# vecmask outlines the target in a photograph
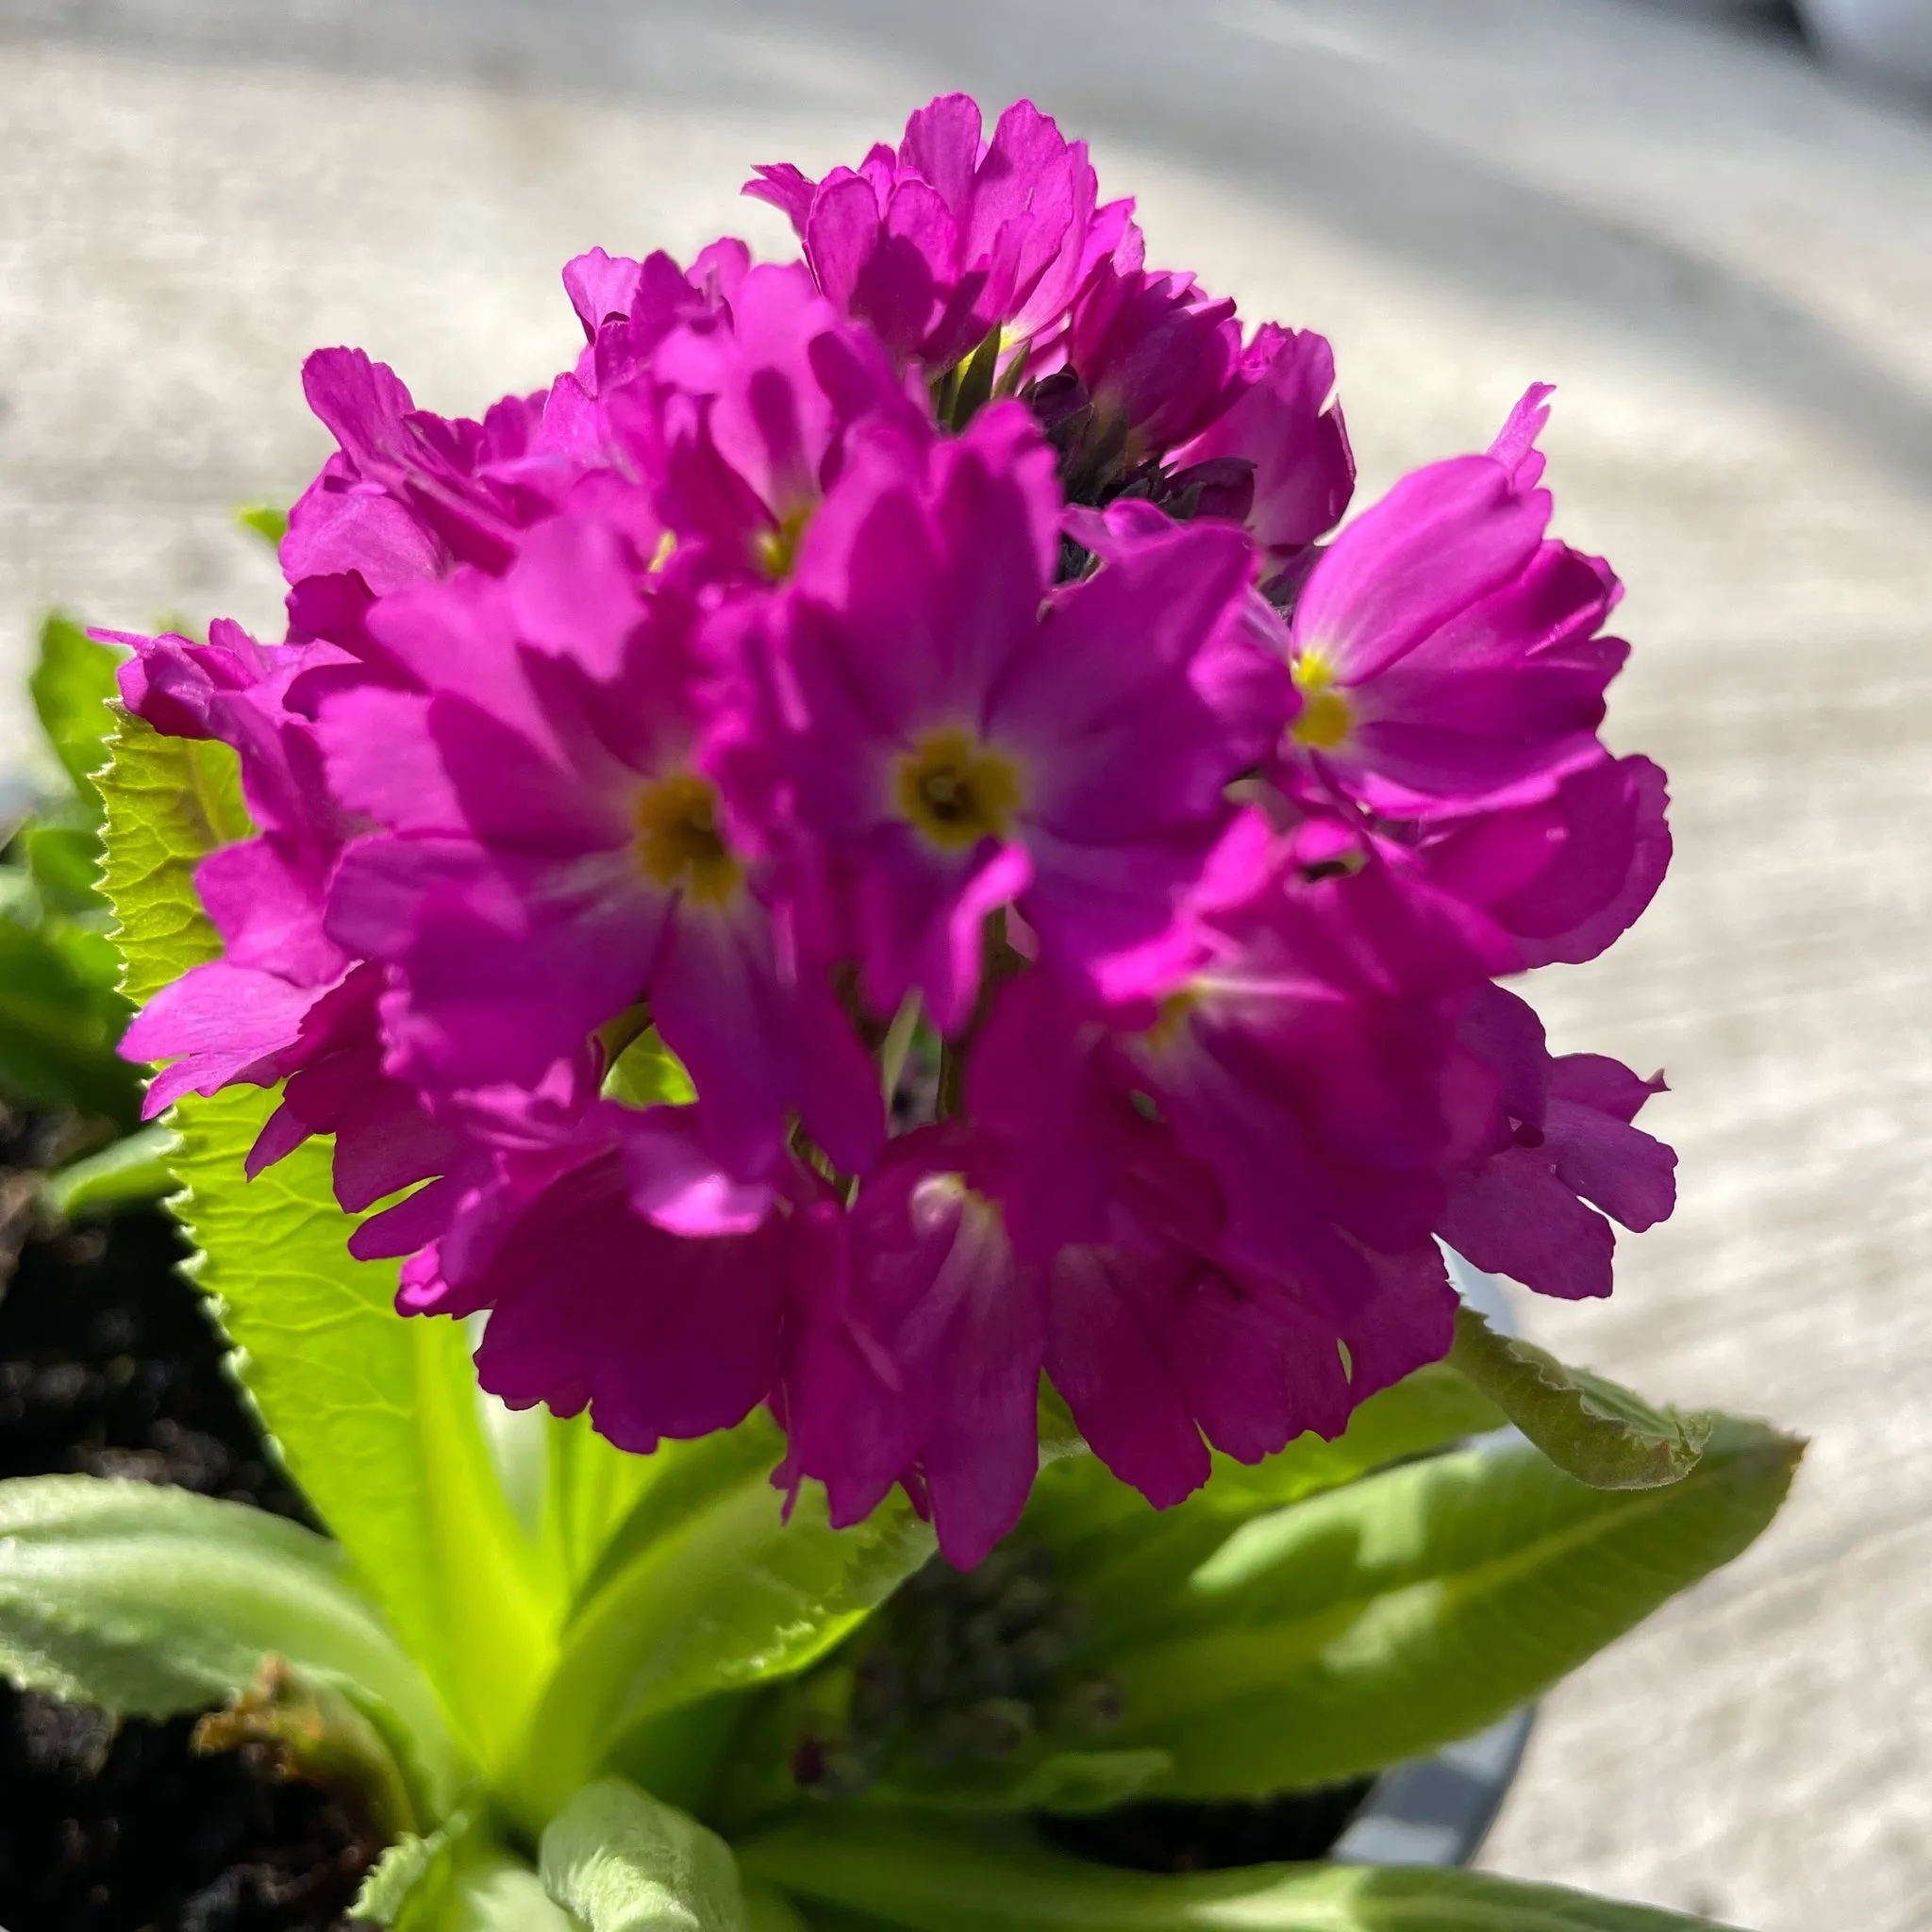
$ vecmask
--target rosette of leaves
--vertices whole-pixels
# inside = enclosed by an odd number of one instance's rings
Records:
[[[769,1478],[779,1442],[770,1422],[628,1457],[574,1421],[507,1413],[479,1399],[460,1325],[394,1316],[395,1264],[353,1262],[316,1143],[245,1184],[242,1158],[275,1097],[244,1091],[182,1106],[174,1122],[175,1206],[200,1253],[194,1267],[265,1427],[332,1535],[188,1493],[78,1477],[0,1483],[0,1670],[19,1683],[130,1715],[226,1707],[209,1740],[268,1739],[299,1768],[355,1785],[395,1837],[356,1910],[400,1929],[586,1926],[592,1932],[793,1932],[793,1927],[1132,1932],[1664,1932],[1675,1915],[1465,1872],[1305,1863],[1173,1876],[1105,1867],[1060,1848],[1052,1821],[1143,1800],[1260,1797],[1360,1775],[1462,1737],[1519,1707],[1757,1536],[1784,1496],[1798,1447],[1759,1424],[1663,1413],[1468,1321],[1452,1357],[1368,1402],[1338,1442],[1304,1439],[1254,1468],[1227,1463],[1186,1504],[1158,1514],[1088,1456],[1062,1418],[1043,1416],[1051,1457],[1022,1526],[978,1573],[951,1573],[903,1499],[838,1532],[808,1486],[788,1518]],[[192,884],[197,858],[242,825],[228,751],[160,737],[120,716],[94,782],[106,802],[106,876],[131,997],[213,953]],[[1522,1434],[1474,1445],[1509,1418]]]

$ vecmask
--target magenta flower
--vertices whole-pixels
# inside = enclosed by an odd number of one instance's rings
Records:
[[[679,541],[700,544],[711,568],[775,580],[789,575],[804,531],[844,461],[846,439],[858,424],[920,440],[931,433],[929,411],[899,381],[874,341],[841,321],[796,265],[753,268],[734,290],[728,321],[715,317],[667,335],[652,358],[652,380],[621,393],[613,404],[618,431],[639,467],[664,479],[658,501]]]
[[[412,611],[471,640],[473,661],[501,666],[491,690],[432,690],[408,721],[391,698],[349,693],[324,708],[331,774],[348,806],[391,829],[348,851],[331,887],[330,930],[358,954],[394,966],[401,981],[383,1006],[392,1071],[428,1087],[531,1086],[640,1002],[702,1086],[719,1158],[749,1178],[764,1171],[781,1148],[792,1098],[816,1136],[847,1167],[863,1167],[879,1134],[876,1077],[821,977],[801,966],[756,890],[754,854],[733,842],[706,761],[706,678],[696,608],[674,589],[639,590],[640,563],[606,527],[560,520],[545,527],[501,582],[465,577],[414,593]]]
[[[1015,905],[1048,954],[1074,974],[1158,932],[1226,822],[1224,790],[1272,734],[1290,699],[1277,664],[1239,641],[1253,567],[1244,542],[1227,529],[1174,529],[1122,547],[1097,575],[1048,593],[1058,543],[1051,454],[1017,406],[996,406],[958,439],[923,453],[879,442],[858,456],[806,541],[786,625],[784,758],[799,824],[820,851],[874,1009],[888,1014],[915,989],[944,1031],[963,1024],[977,993],[983,922],[999,908]]]
[[[1121,234],[1130,204],[1096,208],[1097,186],[1084,142],[1066,142],[1053,120],[1024,100],[1003,112],[990,142],[982,141],[981,110],[969,96],[940,96],[910,117],[898,150],[875,145],[857,172],[841,167],[815,183],[790,164],[761,165],[744,192],[779,208],[791,221],[817,283],[841,312],[867,325],[896,363],[916,359],[931,371],[946,370],[997,328],[1008,343],[1031,340],[1062,321],[1091,264]]]
[[[1231,408],[1244,386],[1241,332],[1232,300],[1208,298],[1190,275],[1145,271],[1140,264],[1140,236],[1135,231],[1128,253],[1098,266],[1080,293],[1059,349],[1078,389],[1058,402],[1060,409],[1075,399],[1091,416],[1080,425],[1081,460],[1097,471],[1114,467],[1130,470],[1200,435]]]
[[[1624,642],[1597,635],[1620,591],[1607,565],[1545,537],[1551,498],[1536,485],[1542,459],[1507,431],[1494,452],[1439,463],[1409,476],[1345,529],[1316,564],[1294,609],[1291,651],[1303,708],[1293,724],[1291,751],[1386,815],[1401,818],[1440,809],[1446,801],[1497,796],[1515,788],[1545,789],[1568,768],[1595,755],[1606,687],[1628,655]]]
[[[1571,1299],[1609,1294],[1615,1222],[1638,1232],[1669,1216],[1674,1204],[1674,1153],[1631,1124],[1647,1099],[1665,1090],[1661,1074],[1644,1081],[1617,1061],[1594,1054],[1549,1058],[1541,1024],[1524,1001],[1493,987],[1473,1010],[1467,1036],[1500,1075],[1502,1091],[1485,1160],[1451,1180],[1448,1206],[1440,1224],[1443,1238],[1478,1267],[1508,1274],[1538,1291]]]
[[[1671,858],[1664,774],[1642,757],[1614,759],[1606,753],[1574,768],[1544,797],[1432,822],[1421,835],[1419,857],[1424,874],[1436,886],[1479,909],[1514,941],[1521,966],[1584,962],[1598,956],[1641,914],[1660,884]]]
[[[1296,571],[1312,562],[1312,546],[1343,516],[1352,493],[1355,471],[1340,404],[1332,400],[1335,360],[1327,341],[1312,332],[1292,332],[1268,323],[1257,333],[1240,361],[1238,390],[1224,410],[1200,433],[1169,454],[1178,483],[1191,475],[1207,480],[1209,466],[1244,465],[1249,473],[1246,507],[1239,513],[1266,558],[1264,577],[1292,581]]]
[[[1045,1294],[1040,1271],[1017,1264],[995,1207],[975,1191],[957,1165],[971,1150],[952,1129],[925,1129],[897,1141],[864,1185],[850,1221],[846,1267],[812,1276],[779,1397],[790,1448],[781,1481],[813,1477],[824,1482],[834,1524],[858,1522],[901,1482],[930,1510],[943,1548],[962,1566],[976,1562],[1019,1518],[1038,1466],[1037,1402],[1045,1335]]]
[[[780,1485],[824,1484],[834,1523],[856,1522],[901,1486],[966,1564],[1013,1526],[1033,1483],[1042,1374],[1108,1466],[1162,1506],[1200,1486],[1216,1453],[1255,1460],[1307,1430],[1335,1435],[1362,1399],[1448,1349],[1456,1305],[1441,1245],[1557,1296],[1607,1293],[1615,1236],[1671,1211],[1674,1156],[1633,1124],[1660,1084],[1588,1053],[1555,1058],[1509,975],[1600,954],[1649,904],[1671,857],[1663,774],[1596,735],[1625,645],[1600,633],[1619,591],[1608,567],[1550,537],[1538,385],[1488,450],[1416,472],[1331,540],[1354,480],[1327,341],[1269,322],[1251,331],[1188,275],[1147,271],[1127,202],[1102,205],[1084,147],[1023,101],[984,139],[974,104],[950,95],[913,115],[901,144],[818,180],[772,165],[750,189],[791,216],[806,259],[758,267],[729,239],[691,262],[581,254],[563,272],[584,346],[544,390],[454,422],[418,410],[393,373],[349,349],[309,358],[308,399],[340,445],[291,516],[289,641],[134,639],[123,693],[158,731],[233,744],[258,835],[208,856],[197,882],[224,951],[150,1000],[125,1050],[158,1063],[148,1111],[238,1082],[281,1088],[249,1172],[324,1134],[357,1255],[399,1257],[405,1313],[489,1318],[478,1374],[504,1401],[576,1414],[640,1453],[772,1409],[789,1437]]]

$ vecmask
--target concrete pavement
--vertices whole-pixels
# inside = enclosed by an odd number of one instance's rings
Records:
[[[1771,1932],[1918,1932],[1932,1921],[1932,1306],[1924,1293],[1932,1072],[1924,973],[1932,893],[1932,123],[1835,83],[1781,37],[1619,0],[987,0],[973,9],[874,1],[299,0],[271,13],[232,0],[0,0],[0,744],[20,741],[18,684],[29,612],[57,599],[117,625],[224,611],[272,627],[278,588],[270,560],[226,525],[233,502],[291,495],[325,453],[295,383],[308,346],[348,340],[395,363],[425,404],[455,412],[547,375],[576,340],[556,270],[578,247],[689,249],[727,225],[775,253],[783,225],[734,192],[750,160],[852,158],[939,87],[1035,95],[1093,141],[1107,188],[1138,192],[1154,245],[1244,304],[1331,334],[1368,492],[1413,463],[1483,443],[1529,379],[1560,384],[1550,447],[1561,531],[1624,574],[1634,665],[1614,694],[1611,738],[1671,767],[1679,861],[1650,919],[1607,959],[1537,987],[1554,1039],[1670,1072],[1657,1124],[1681,1147],[1683,1207],[1666,1228],[1626,1243],[1610,1306],[1525,1309],[1533,1333],[1662,1397],[1769,1414],[1815,1439],[1791,1507],[1759,1548],[1557,1692],[1487,1857],[1497,1868],[1703,1909]]]

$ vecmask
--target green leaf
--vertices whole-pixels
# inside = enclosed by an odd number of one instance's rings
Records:
[[[1172,1770],[1172,1759],[1164,1750],[1102,1750],[1060,1752],[1041,1761],[1022,1777],[998,1808],[1066,1815],[1108,1810],[1133,1800],[1157,1786]]]
[[[696,1101],[696,1089],[682,1062],[664,1042],[655,1026],[647,1027],[625,1048],[612,1063],[603,1084],[603,1095],[639,1109],[657,1105],[684,1106]]]
[[[347,1917],[391,1928],[391,1932],[580,1932],[575,1922],[550,1900],[534,1870],[497,1842],[487,1826],[488,1811],[465,1809],[427,1838],[398,1840],[372,1870]]]
[[[265,1511],[155,1485],[76,1476],[44,1476],[0,1481],[0,1673],[16,1683],[122,1715],[164,1716],[205,1707],[249,1691],[272,1657],[345,1695],[372,1718],[419,1782],[418,1796],[433,1812],[449,1800],[459,1769],[428,1688],[346,1573],[343,1555],[325,1539]]]
[[[115,671],[125,651],[92,640],[73,620],[56,611],[45,618],[41,632],[39,660],[29,678],[29,689],[39,719],[51,744],[83,802],[98,811],[92,775],[102,762],[102,749],[111,723],[108,707],[117,694]]]
[[[44,906],[55,911],[75,916],[99,916],[105,905],[96,889],[103,850],[98,831],[94,827],[49,821],[25,825],[17,836],[16,845]],[[113,989],[119,961],[110,947],[104,949],[102,985]]]
[[[115,1052],[127,1012],[120,997],[90,978],[73,935],[57,920],[31,926],[13,917],[0,916],[0,1090],[29,1106],[67,1109],[131,1124],[138,1113],[140,1079]]]
[[[1158,1512],[1092,1457],[1058,1461],[1042,1471],[1021,1532],[1049,1548],[1058,1583],[1083,1598],[1097,1648],[1122,1637],[1160,1606],[1242,1521],[1325,1490],[1339,1487],[1380,1467],[1433,1452],[1503,1425],[1501,1413],[1461,1375],[1443,1365],[1430,1365],[1369,1399],[1356,1410],[1343,1436],[1330,1442],[1309,1433],[1253,1467],[1218,1455],[1205,1489],[1168,1510]]]
[[[1665,1490],[1599,1491],[1575,1482],[1529,1447],[1474,1450],[1400,1467],[1242,1524],[1127,1645],[1102,1657],[1117,1687],[1124,1721],[1111,1742],[1168,1750],[1175,1764],[1161,1791],[1190,1797],[1257,1795],[1337,1780],[1422,1753],[1477,1731],[1535,1696],[1685,1588],[1740,1553],[1773,1518],[1803,1448],[1760,1424],[1723,1421],[1692,1474]]]
[[[435,1932],[580,1932],[578,1922],[552,1901],[536,1872],[507,1854],[500,1852],[458,1870],[443,1917],[439,1922]],[[399,1932],[416,1932],[414,1925],[405,1925]]]
[[[252,1089],[185,1101],[171,1115],[182,1141],[174,1163],[185,1190],[173,1205],[202,1256],[192,1268],[241,1351],[240,1374],[292,1474],[353,1558],[358,1576],[441,1692],[460,1740],[487,1770],[499,1770],[548,1667],[560,1597],[541,1575],[532,1547],[516,1524],[491,1463],[464,1330],[450,1320],[396,1315],[397,1263],[354,1261],[345,1246],[357,1222],[338,1208],[330,1190],[327,1148],[311,1141],[249,1182],[242,1162],[275,1101]]]
[[[72,1220],[111,1211],[133,1202],[157,1199],[175,1186],[173,1160],[181,1140],[172,1127],[157,1123],[118,1140],[100,1151],[47,1175],[39,1191],[43,1208],[58,1218]]]
[[[970,1829],[857,1807],[827,1807],[742,1846],[739,1853],[746,1873],[824,1904],[919,1932],[1683,1932],[1709,1922],[1484,1874],[1423,1868],[1272,1865],[1174,1877],[1100,1867],[1048,1848],[1023,1825]]]
[[[542,1833],[540,1874],[548,1895],[592,1932],[749,1932],[749,1917],[736,1862],[724,1841],[686,1814],[660,1803],[631,1785],[613,1778],[581,1790]]]
[[[371,1869],[345,1916],[350,1920],[394,1929],[403,1924],[406,1914],[416,1915],[419,1923],[433,1923],[432,1895],[447,1886],[451,1846],[448,1832],[441,1828],[427,1835],[405,1834],[392,1842]]]
[[[547,1457],[543,1537],[549,1558],[563,1575],[573,1603],[580,1596],[643,1491],[661,1474],[660,1457],[633,1455],[617,1449],[592,1428],[587,1412],[567,1419],[544,1415]]]
[[[252,829],[242,799],[237,759],[225,743],[165,738],[135,715],[118,710],[108,743],[110,761],[96,780],[106,806],[107,828],[103,888],[116,913],[115,931],[125,962],[121,990],[138,1005],[194,965],[216,957],[221,949],[193,887],[193,868],[214,847],[247,837]]]
[[[657,1467],[564,1633],[559,1660],[531,1725],[525,1782],[512,1796],[523,1816],[541,1818],[604,1762],[628,1731],[700,1700],[796,1673],[831,1648],[932,1553],[933,1536],[897,1495],[852,1529],[830,1529],[821,1490],[804,1488],[787,1523],[784,1499],[769,1481],[783,1447],[775,1425],[761,1412],[734,1430],[688,1443],[664,1444],[649,1460]]]
[[[278,548],[289,527],[289,514],[287,509],[277,505],[266,503],[239,507],[234,513],[236,525],[263,540],[272,548]]]
[[[1458,1308],[1450,1361],[1493,1402],[1557,1467],[1593,1488],[1610,1490],[1650,1489],[1679,1482],[1695,1467],[1711,1432],[1713,1417],[1656,1408],[1632,1392],[1588,1371],[1569,1368],[1531,1342],[1496,1334],[1479,1312],[1466,1305]]]
[[[242,1352],[241,1375],[295,1478],[349,1552],[363,1582],[438,1689],[463,1744],[491,1771],[512,1746],[548,1663],[562,1593],[514,1521],[491,1461],[463,1331],[449,1321],[397,1317],[395,1263],[357,1263],[345,1250],[356,1223],[333,1200],[326,1147],[310,1141],[250,1184],[243,1161],[275,1102],[245,1088],[182,1103],[172,1118],[182,1138],[175,1167],[184,1188],[175,1208],[202,1254],[195,1269]],[[101,785],[108,814],[107,876],[131,994],[141,999],[219,949],[193,889],[192,868],[210,849],[248,830],[226,747],[161,737],[135,716],[121,715]]]

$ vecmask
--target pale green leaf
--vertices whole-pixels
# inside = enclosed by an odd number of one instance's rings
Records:
[[[465,1807],[427,1838],[405,1838],[392,1844],[370,1874],[347,1915],[351,1920],[381,1925],[392,1932],[581,1932],[574,1921],[549,1899],[535,1870],[509,1851],[495,1838],[489,1806]]]
[[[358,1574],[441,1693],[458,1734],[487,1769],[501,1766],[548,1666],[559,1600],[550,1592],[504,1496],[484,1438],[467,1342],[458,1323],[396,1315],[397,1263],[354,1261],[345,1247],[356,1222],[338,1208],[330,1191],[327,1148],[312,1141],[248,1182],[242,1163],[274,1099],[243,1088],[181,1104],[171,1116],[182,1139],[174,1161],[185,1191],[173,1204],[202,1257],[192,1267],[241,1352],[241,1375],[293,1476],[354,1559]]]
[[[544,1829],[539,1869],[547,1894],[592,1932],[749,1932],[749,1917],[735,1858],[724,1840],[687,1815],[621,1780],[608,1779],[582,1790]]]
[[[662,1040],[655,1026],[648,1026],[617,1056],[606,1076],[603,1088],[604,1096],[640,1109],[658,1105],[685,1106],[696,1100],[696,1090],[686,1068]]]
[[[1023,1825],[972,1828],[857,1807],[827,1807],[739,1848],[744,1870],[807,1899],[915,1932],[1683,1932],[1709,1922],[1474,1873],[1421,1868],[1278,1865],[1174,1876],[1122,1871],[1077,1859],[1047,1846]]]
[[[348,1576],[342,1554],[325,1539],[268,1512],[155,1485],[76,1476],[43,1476],[0,1481],[0,1673],[19,1684],[124,1715],[161,1716],[207,1707],[250,1690],[272,1657],[351,1699],[371,1717],[423,1786],[417,1797],[433,1808],[448,1800],[458,1768],[428,1687]]]
[[[559,1661],[534,1720],[526,1786],[514,1795],[525,1815],[540,1818],[603,1762],[625,1735],[645,1722],[724,1691],[740,1690],[801,1670],[834,1645],[932,1553],[933,1536],[897,1495],[860,1524],[837,1532],[828,1526],[822,1491],[808,1485],[786,1522],[784,1498],[769,1479],[783,1449],[775,1425],[761,1411],[737,1429],[690,1443],[666,1444],[650,1459],[656,1469],[564,1633]]]
[[[1117,1687],[1124,1719],[1112,1743],[1165,1749],[1175,1764],[1160,1790],[1189,1797],[1255,1795],[1337,1780],[1422,1753],[1477,1731],[1541,1692],[1686,1587],[1740,1554],[1772,1519],[1786,1491],[1802,1447],[1759,1424],[1721,1422],[1699,1466],[1677,1485],[1648,1491],[1597,1491],[1574,1481],[1527,1446],[1470,1451],[1399,1467],[1242,1524],[1128,1644],[1101,1656]]]
[[[242,798],[237,759],[225,743],[161,737],[143,720],[117,708],[108,742],[109,763],[95,778],[108,813],[103,889],[112,905],[125,968],[121,991],[139,1004],[192,966],[216,957],[221,948],[192,885],[194,865],[215,847],[249,836],[251,828]]]
[[[552,1901],[536,1871],[507,1854],[499,1852],[458,1870],[443,1914],[435,1926],[406,1924],[398,1932],[581,1932],[580,1923]]]
[[[1523,1434],[1562,1470],[1596,1489],[1647,1489],[1678,1482],[1694,1468],[1711,1431],[1712,1417],[1657,1408],[1627,1390],[1589,1371],[1569,1368],[1531,1342],[1495,1333],[1477,1310],[1466,1305],[1458,1308],[1451,1362],[1497,1405]]]
[[[423,1924],[433,1923],[439,1893],[447,1887],[452,1843],[447,1830],[439,1829],[427,1835],[404,1834],[390,1844],[368,1874],[345,1916],[351,1921],[373,1924],[387,1928],[401,1928],[408,1917]]]
[[[592,1429],[588,1412],[568,1419],[545,1415],[547,1478],[543,1534],[550,1557],[565,1578],[573,1601],[582,1591],[641,1495],[659,1473],[659,1458],[622,1452]]]
[[[99,808],[91,777],[102,762],[102,748],[111,722],[108,707],[117,694],[115,668],[127,653],[89,638],[79,625],[57,611],[42,620],[38,661],[28,682],[35,709],[49,741],[92,816]]]
[[[47,1175],[39,1191],[42,1204],[52,1215],[70,1220],[108,1212],[133,1202],[157,1199],[175,1187],[173,1160],[181,1141],[173,1128],[157,1123],[115,1141],[106,1148]]]

